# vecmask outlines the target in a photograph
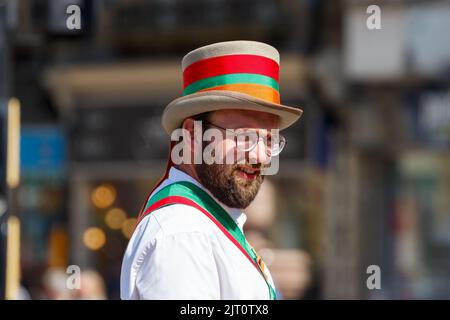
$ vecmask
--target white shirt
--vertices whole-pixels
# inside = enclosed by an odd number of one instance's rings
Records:
[[[252,299],[270,299],[268,287],[263,277],[255,267],[248,259],[223,233],[214,223],[200,211],[190,206],[179,204],[174,204],[154,211],[145,217],[138,225],[129,243],[123,259],[121,275],[121,299]],[[172,167],[169,172],[169,176],[152,194],[169,184],[180,181],[190,181],[205,190],[212,196],[201,184],[191,177],[178,169]],[[216,200],[230,214],[241,230],[247,217],[240,209],[231,209]],[[270,283],[274,287],[272,278],[266,266],[265,271]]]

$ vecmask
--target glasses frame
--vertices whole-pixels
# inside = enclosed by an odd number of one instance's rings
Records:
[[[253,150],[258,144],[261,139],[262,139],[265,146],[267,156],[272,157],[279,155],[282,151],[286,145],[287,142],[285,137],[283,135],[279,134],[278,133],[279,139],[279,141],[278,145],[282,145],[278,152],[273,153],[273,152],[269,150],[267,142],[267,135],[263,136],[259,135],[259,133],[255,132],[258,136],[258,140],[250,147],[244,150],[240,149],[240,151],[247,152],[249,152]],[[240,148],[238,146],[238,136],[241,134],[233,129],[228,129],[217,125],[203,119],[203,123],[205,123],[211,126],[231,133],[234,137],[236,145],[236,148]],[[244,133],[247,135],[248,137],[248,133]]]

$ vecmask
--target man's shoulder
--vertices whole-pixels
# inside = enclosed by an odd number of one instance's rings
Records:
[[[139,276],[140,277],[150,277],[154,274],[156,270],[165,274],[170,273],[170,270],[176,269],[175,265],[179,265],[179,257],[184,256],[196,256],[204,257],[203,262],[210,264],[212,260],[207,255],[213,254],[213,247],[216,247],[214,233],[214,224],[200,211],[195,208],[181,204],[173,204],[159,209],[152,212],[143,218],[136,227],[132,237],[129,242],[124,257],[122,265],[122,286],[132,291]],[[160,265],[165,265],[164,270],[158,269]],[[128,297],[131,293],[125,292],[123,296]]]
[[[143,218],[137,226],[128,244],[123,261],[133,261],[137,259],[139,264],[142,257],[153,251],[161,243],[168,243],[168,240],[173,246],[176,242],[185,243],[187,236],[191,242],[196,240],[203,243],[207,239],[213,242],[218,238],[214,236],[216,232],[214,223],[200,211],[193,207],[181,204],[173,204],[159,209],[152,212]]]
[[[210,219],[201,211],[191,206],[182,204],[173,204],[158,209],[152,212],[142,219],[137,228],[142,232],[151,236],[171,236],[183,233],[200,233],[210,235],[215,232],[214,225]]]

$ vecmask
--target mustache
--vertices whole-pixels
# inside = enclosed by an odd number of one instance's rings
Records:
[[[249,168],[257,170],[262,170],[270,167],[270,165],[266,164],[255,164],[247,163],[244,163],[240,164],[235,164],[233,165],[233,169],[237,169],[246,167]]]

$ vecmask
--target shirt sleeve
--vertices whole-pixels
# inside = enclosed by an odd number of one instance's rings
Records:
[[[172,299],[176,300],[181,299],[191,300],[200,299],[220,299],[220,291],[218,271],[214,257],[211,240],[209,236],[200,232],[185,232],[159,236],[147,251],[142,258],[142,263],[138,271],[136,279],[136,286],[140,299]]]

